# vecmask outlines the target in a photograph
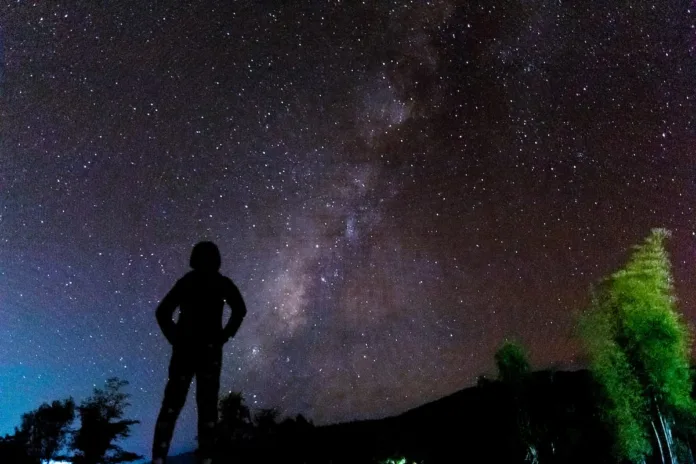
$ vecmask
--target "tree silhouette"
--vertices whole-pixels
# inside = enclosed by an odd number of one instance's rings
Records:
[[[287,417],[279,422],[276,429],[277,437],[277,448],[280,454],[276,460],[283,460],[290,463],[321,462],[326,462],[316,457],[322,455],[323,445],[318,447],[313,434],[315,429],[313,423],[307,420],[301,413],[294,417]],[[341,450],[335,450],[336,454],[340,454]]]
[[[56,458],[59,450],[63,448],[71,431],[70,426],[75,416],[75,404],[72,398],[61,401],[54,401],[50,404],[44,403],[36,410],[22,415],[21,431],[20,436],[25,437],[27,454],[32,457],[48,461]]]
[[[217,428],[216,454],[219,459],[243,463],[248,462],[273,462],[282,461],[288,463],[308,462],[317,451],[310,445],[311,435],[315,426],[300,414],[293,418],[288,417],[279,422],[279,411],[274,408],[260,409],[252,413],[245,403],[241,392],[230,392],[221,398],[219,405],[219,420]]]
[[[143,457],[134,453],[125,451],[114,442],[129,436],[131,426],[139,423],[139,421],[122,419],[126,408],[130,405],[127,401],[130,395],[119,391],[129,382],[115,378],[111,378],[106,381],[105,390],[95,388],[92,396],[82,402],[78,408],[81,424],[73,439],[72,447],[76,453],[72,460],[76,464],[113,464],[138,460]]]
[[[27,444],[29,438],[28,434],[15,427],[15,433],[12,435],[6,435],[0,439],[0,463],[27,464],[39,464],[41,460],[37,457],[29,457]]]
[[[663,242],[670,234],[663,229],[654,229],[642,245],[636,246],[627,264],[602,282],[593,300],[591,309],[581,322],[582,332],[590,354],[592,372],[605,391],[604,415],[615,434],[615,454],[620,458],[642,463],[653,448],[661,462],[676,462],[673,428],[677,416],[693,422],[696,408],[690,395],[692,384],[689,362],[690,354],[690,335],[687,327],[677,312],[669,260]]]
[[[279,414],[278,410],[274,408],[267,408],[257,411],[254,415],[253,422],[256,428],[256,434],[264,438],[272,436],[275,432],[278,425],[277,421]]]
[[[253,424],[249,408],[244,403],[244,398],[241,392],[230,392],[219,401],[219,421],[217,429],[217,436],[218,448],[224,452],[232,452],[233,448],[238,448],[250,440],[252,434]]]

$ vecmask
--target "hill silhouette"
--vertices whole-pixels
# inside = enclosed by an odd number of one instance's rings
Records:
[[[411,460],[433,463],[451,462],[455,458],[473,462],[524,462],[525,451],[518,439],[519,434],[513,393],[502,383],[482,379],[477,386],[464,389],[396,416],[378,420],[333,425],[316,428],[316,439],[326,451],[318,462],[332,462],[337,463],[362,462],[404,456]],[[542,434],[549,448],[539,450],[540,455],[545,456],[544,462],[580,463],[585,462],[608,462],[610,457],[610,441],[603,424],[599,420],[597,405],[598,391],[588,371],[541,371],[533,373],[528,388],[528,405],[537,434]]]
[[[505,384],[481,378],[478,384],[395,416],[374,420],[358,421],[306,428],[303,433],[279,434],[274,441],[242,446],[243,450],[219,462],[269,462],[275,458],[292,463],[375,463],[390,458],[405,457],[409,460],[431,464],[452,462],[455,458],[473,462],[524,462],[526,449],[519,439],[519,425],[516,412],[519,408],[513,391]],[[538,451],[540,461],[564,463],[611,462],[609,434],[599,419],[597,387],[588,371],[546,371],[533,372],[526,387],[527,408],[531,413],[531,426],[544,444]],[[187,464],[195,462],[193,452],[169,458],[168,463]]]

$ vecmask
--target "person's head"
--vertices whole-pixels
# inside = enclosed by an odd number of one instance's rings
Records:
[[[213,242],[207,241],[196,243],[192,251],[190,261],[190,267],[195,270],[204,271],[219,271],[221,264],[221,257],[218,247]]]

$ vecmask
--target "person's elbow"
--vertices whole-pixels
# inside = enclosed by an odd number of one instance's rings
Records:
[[[160,325],[171,322],[172,320],[178,304],[175,299],[166,296],[160,303],[156,309],[155,314],[157,320]]]
[[[166,318],[162,304],[160,304],[156,309],[155,314],[156,320],[161,324]]]
[[[157,320],[161,321],[165,320],[173,315],[173,307],[172,309],[165,298],[157,307],[155,313]]]

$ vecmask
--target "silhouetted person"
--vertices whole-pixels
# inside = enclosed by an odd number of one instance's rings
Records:
[[[163,299],[156,310],[157,321],[164,335],[173,347],[168,379],[160,412],[156,422],[153,445],[153,464],[163,464],[166,460],[176,420],[185,402],[192,378],[196,377],[196,398],[198,410],[198,450],[200,462],[207,463],[211,462],[213,451],[215,426],[218,418],[218,398],[223,344],[236,334],[246,313],[246,307],[239,291],[232,281],[219,273],[221,259],[217,246],[211,242],[200,242],[194,246],[190,260],[191,271],[178,280],[172,289]],[[225,301],[231,308],[232,314],[226,326],[222,326],[223,310]],[[180,310],[177,324],[172,319],[177,306]]]

